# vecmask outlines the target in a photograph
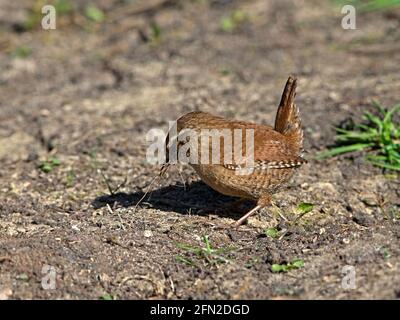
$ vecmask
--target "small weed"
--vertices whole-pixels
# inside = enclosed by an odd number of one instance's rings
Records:
[[[163,32],[161,27],[157,22],[153,21],[152,21],[147,29],[139,29],[139,34],[143,42],[147,43],[153,46],[156,46],[160,44],[162,40],[162,36]]]
[[[294,220],[292,223],[293,225],[297,223],[304,215],[313,210],[314,206],[315,205],[311,203],[301,202],[297,207],[298,216]]]
[[[177,247],[185,251],[190,257],[179,255],[174,258],[179,262],[189,265],[193,266],[197,266],[195,260],[203,260],[207,266],[216,266],[219,264],[225,263],[229,261],[227,255],[235,249],[233,248],[220,248],[216,249],[211,246],[209,239],[207,235],[202,237],[202,241],[205,245],[200,247],[195,247],[188,245],[180,243],[177,244]]]
[[[360,124],[354,124],[351,129],[346,129],[336,128],[338,133],[336,137],[338,147],[333,148],[318,155],[316,159],[322,159],[350,152],[359,151],[367,151],[365,159],[375,166],[390,170],[400,170],[400,123],[393,120],[393,114],[400,114],[400,104],[395,105],[391,110],[387,110],[375,101],[374,106],[378,111],[378,115],[373,115],[368,112],[363,113],[366,123]]]
[[[40,20],[41,22],[42,16],[41,9],[44,4],[45,3],[39,0],[35,0],[37,1],[33,1],[33,3],[28,10],[26,18],[21,27],[24,31],[29,30],[31,30],[40,25]]]
[[[29,57],[32,53],[32,49],[28,47],[16,47],[11,53],[11,57],[16,58],[23,59]]]
[[[223,17],[220,21],[220,29],[225,32],[231,32],[233,31],[241,24],[247,19],[247,17],[246,13],[241,10],[235,10],[227,16]]]
[[[99,297],[100,300],[115,300],[115,297],[112,295],[107,293]]]
[[[154,43],[154,41],[159,41],[161,38],[161,27],[156,23],[152,23],[151,26],[151,39]]]
[[[58,15],[63,15],[70,14],[73,10],[73,5],[72,5],[70,0],[57,0],[54,2],[54,6]]]
[[[391,256],[391,255],[388,249],[384,247],[381,247],[380,250],[381,253],[384,259],[384,260],[388,260]]]
[[[303,267],[304,267],[304,261],[301,259],[296,259],[286,264],[273,264],[271,267],[271,271],[274,273],[287,272],[293,269],[299,269]]]
[[[180,255],[176,255],[178,256],[175,256],[175,260],[181,263],[191,266],[195,266],[197,265],[193,262],[194,261],[190,259]]]
[[[99,23],[103,22],[105,19],[105,13],[93,4],[89,4],[85,9],[85,14],[86,18],[94,22]]]
[[[26,30],[31,30],[40,24],[40,16],[38,13],[34,12],[30,12],[23,24],[23,29]]]
[[[264,232],[267,237],[274,238],[278,238],[279,236],[279,231],[275,228],[269,228],[265,230],[264,231]]]
[[[67,175],[65,181],[65,185],[68,187],[72,187],[73,185],[73,183],[75,179],[75,174],[73,170],[70,170]]]
[[[268,237],[281,240],[283,238],[289,233],[292,227],[298,223],[298,222],[304,215],[313,210],[314,206],[314,204],[305,202],[303,202],[299,204],[294,212],[297,215],[295,219],[291,220],[286,219],[280,212],[279,214],[283,219],[289,223],[289,227],[288,229],[284,229],[280,231],[276,228],[274,227],[268,228],[264,230],[264,234]]]
[[[313,210],[314,206],[312,203],[309,203],[303,202],[298,205],[297,210],[298,210],[300,214],[305,214]]]
[[[52,157],[47,160],[41,162],[38,167],[39,167],[40,170],[46,173],[48,173],[52,171],[53,169],[61,164],[60,160],[59,160],[56,158]]]

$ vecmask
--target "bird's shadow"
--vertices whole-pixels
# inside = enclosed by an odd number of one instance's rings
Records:
[[[238,198],[225,196],[216,192],[201,181],[197,181],[185,186],[181,185],[173,185],[160,188],[155,190],[147,195],[141,200],[144,195],[144,192],[125,193],[121,192],[110,195],[103,195],[96,198],[92,201],[92,205],[97,209],[109,205],[113,208],[123,207],[127,208],[131,207],[135,207],[140,200],[140,207],[154,208],[160,210],[169,212],[173,211],[182,214],[193,214],[203,216],[210,214],[214,214],[223,217],[238,218],[247,210],[251,207],[252,201],[247,201],[239,205],[232,208]]]

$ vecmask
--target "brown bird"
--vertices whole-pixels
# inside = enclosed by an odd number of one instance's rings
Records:
[[[291,178],[295,170],[306,162],[302,157],[303,134],[298,109],[294,102],[296,92],[297,78],[289,77],[285,86],[277,112],[274,127],[241,121],[226,119],[203,112],[191,112],[177,119],[177,129],[178,137],[185,130],[190,129],[198,134],[198,143],[206,142],[206,146],[209,150],[209,162],[189,163],[205,183],[215,190],[223,194],[257,201],[257,205],[235,223],[236,227],[240,225],[250,216],[260,209],[270,204],[272,194]],[[245,156],[242,150],[242,160],[231,160],[231,153],[225,160],[224,148],[228,143],[221,138],[219,147],[211,144],[209,138],[203,140],[200,132],[205,129],[231,130],[233,143],[232,154],[239,145],[251,147],[251,140],[245,140],[245,129],[253,130],[254,137],[253,144],[252,162],[246,161],[250,158]],[[220,148],[221,162],[217,163],[211,163],[211,154]],[[201,160],[202,148],[187,150],[187,156],[197,155]],[[167,163],[161,171],[165,173],[169,159],[168,155],[171,137],[169,133],[166,141]],[[240,141],[235,141],[233,131],[240,129],[243,133]],[[176,143],[178,152],[185,143],[181,141]],[[243,169],[251,169],[248,171],[243,173]]]

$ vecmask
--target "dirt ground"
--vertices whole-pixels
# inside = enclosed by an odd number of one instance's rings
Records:
[[[74,12],[57,17],[57,30],[41,30],[40,25],[26,31],[23,26],[33,2],[0,0],[0,298],[5,299],[318,299],[394,299],[400,297],[400,183],[398,175],[372,167],[358,153],[321,161],[315,160],[315,155],[334,143],[334,127],[351,119],[359,120],[374,98],[389,107],[400,101],[400,12],[395,10],[357,15],[357,30],[342,30],[340,8],[327,1],[232,1],[228,0],[178,1],[96,1],[96,6],[105,12],[105,22],[89,22],[83,13],[88,1],[73,1]],[[289,74],[296,74],[299,79],[297,100],[305,131],[306,164],[297,172],[289,186],[274,195],[274,206],[264,209],[237,230],[219,227],[232,223],[244,210],[226,210],[235,199],[218,194],[202,183],[190,167],[180,166],[171,169],[148,198],[136,205],[159,169],[146,161],[146,133],[152,128],[167,128],[168,122],[189,111],[201,110],[228,117],[268,124],[273,123],[282,88]],[[208,235],[211,247],[221,250],[224,260],[189,252],[184,246],[203,247],[203,235]],[[285,273],[272,273],[272,265],[288,263],[296,259],[304,260],[304,266]],[[45,290],[42,285],[45,265],[53,267],[56,275],[55,289]],[[343,287],[342,268],[347,265],[355,268],[355,288]],[[298,217],[297,206],[303,202],[314,203],[314,209],[293,224],[280,217],[279,212],[292,221]],[[264,230],[275,226],[283,237],[274,238],[265,235]]]

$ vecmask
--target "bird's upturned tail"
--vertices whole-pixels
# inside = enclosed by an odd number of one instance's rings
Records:
[[[303,132],[301,126],[301,120],[299,115],[299,111],[297,107],[294,102],[295,96],[296,95],[297,79],[294,77],[290,76],[287,81],[285,86],[279,106],[277,111],[275,123],[275,130],[281,133],[287,137],[291,141],[293,146],[301,153],[302,149],[303,141]]]

